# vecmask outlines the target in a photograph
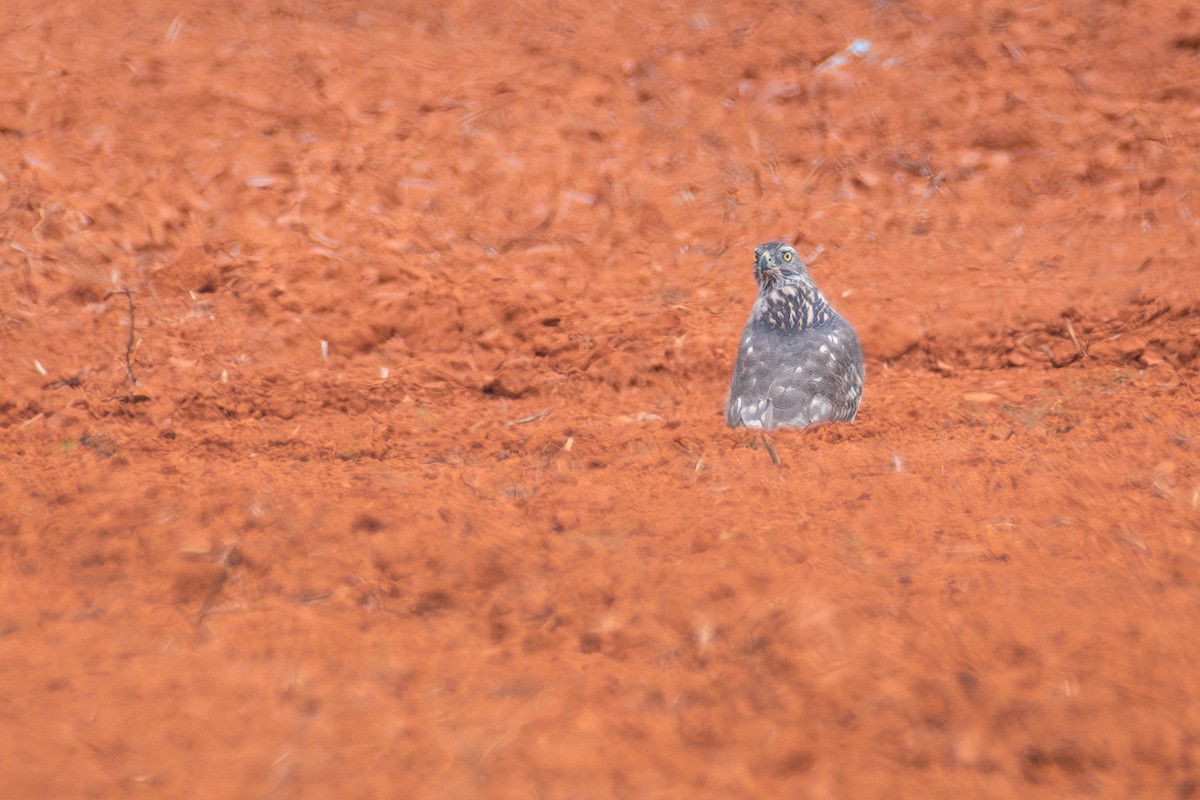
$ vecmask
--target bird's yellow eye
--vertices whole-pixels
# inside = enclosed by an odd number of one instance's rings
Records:
[[[793,256],[791,252],[784,252],[783,257],[784,261],[789,262],[791,261]]]

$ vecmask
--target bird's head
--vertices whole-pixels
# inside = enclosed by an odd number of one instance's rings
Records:
[[[761,289],[768,289],[780,283],[801,279],[807,275],[807,268],[793,247],[785,242],[770,242],[758,246],[755,250],[755,277]]]

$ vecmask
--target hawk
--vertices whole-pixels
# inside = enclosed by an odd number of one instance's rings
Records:
[[[756,247],[754,272],[760,290],[741,338],[728,399],[726,418],[729,426],[762,429],[797,428],[828,421],[853,421],[862,400],[865,371],[859,340],[853,327],[834,310],[815,284],[794,247],[782,242],[771,242]]]

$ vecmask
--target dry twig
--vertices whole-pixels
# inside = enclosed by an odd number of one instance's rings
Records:
[[[131,291],[128,287],[107,292],[104,296],[105,300],[114,295],[123,294],[127,298],[129,310],[129,336],[126,348],[124,363],[128,377],[134,387],[138,387],[138,381],[132,368],[132,351],[136,340],[135,327],[135,309]]]

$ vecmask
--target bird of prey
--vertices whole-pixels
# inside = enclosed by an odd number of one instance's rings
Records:
[[[778,428],[797,428],[828,421],[853,421],[862,399],[865,371],[860,344],[854,328],[834,310],[817,287],[795,249],[784,242],[771,242],[756,247],[754,272],[760,290],[741,338],[725,416],[730,426],[768,430]]]

